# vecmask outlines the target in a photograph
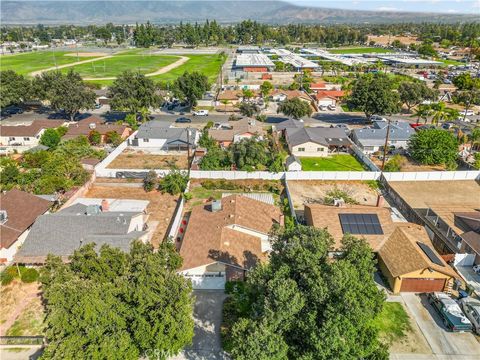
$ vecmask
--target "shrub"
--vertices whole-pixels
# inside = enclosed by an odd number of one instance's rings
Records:
[[[159,188],[162,192],[166,192],[172,195],[180,194],[186,189],[188,182],[188,174],[184,173],[177,170],[172,170],[169,174],[165,175],[159,182]]]
[[[27,268],[23,271],[21,271],[21,278],[22,282],[27,283],[31,283],[37,281],[39,277],[39,274],[37,270],[33,268]]]
[[[6,268],[0,275],[1,284],[4,286],[10,284],[17,276],[18,278],[18,272],[16,268],[12,266],[10,266]]]
[[[325,197],[324,198],[324,204],[329,205],[333,205],[335,199],[342,199],[348,204],[358,204],[358,202],[352,197],[350,195],[347,191],[339,189],[339,188],[335,186],[335,187],[327,192]]]
[[[144,179],[143,186],[145,191],[149,192],[153,190],[156,186],[158,181],[158,179],[157,175],[155,171],[151,170],[152,171],[149,171]]]
[[[398,154],[396,155],[395,155],[385,164],[384,171],[389,172],[399,172],[404,167],[407,162],[407,159],[403,156],[402,156]]]

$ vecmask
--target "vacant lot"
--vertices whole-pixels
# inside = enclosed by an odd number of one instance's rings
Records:
[[[376,182],[348,181],[288,181],[289,188],[293,203],[294,208],[297,210],[303,210],[303,205],[309,203],[322,203],[326,193],[336,188],[346,192],[348,194],[360,204],[365,205],[370,205],[375,206],[378,194],[376,189],[378,185]]]
[[[357,48],[349,48],[333,49],[329,50],[330,53],[335,54],[355,54],[374,53],[390,53],[394,51],[387,49],[372,47],[359,47]]]
[[[302,157],[300,158],[302,165],[302,170],[307,171],[365,171],[364,167],[354,156],[346,154],[340,154],[327,157]]]
[[[375,321],[375,325],[380,329],[380,339],[388,345],[391,353],[432,353],[423,336],[401,303],[395,302],[386,302],[381,313],[379,315]]]
[[[94,184],[94,185],[88,192],[85,197],[96,198],[106,198],[127,199],[148,200],[150,202],[147,208],[147,212],[150,216],[148,221],[154,223],[158,223],[151,241],[154,247],[157,247],[164,239],[176,207],[178,196],[163,194],[157,191],[146,192],[141,188],[137,188],[125,187],[120,184],[117,186],[99,186]]]
[[[420,40],[419,42],[416,37],[412,36],[401,36],[381,35],[379,36],[369,35],[367,41],[375,41],[376,44],[382,45],[386,45],[391,44],[394,40],[398,40],[402,43],[408,45],[413,44],[411,43],[420,44]]]
[[[180,169],[188,169],[188,161],[187,154],[177,155],[158,155],[139,152],[130,152],[126,151],[121,154],[112,161],[108,166],[108,168],[119,169],[170,169],[173,167]]]
[[[117,76],[126,70],[134,70],[144,74],[151,73],[178,60],[180,57],[168,55],[156,55],[133,53],[121,53],[109,58],[88,63],[81,64],[62,69],[62,72],[67,72],[72,69],[80,74],[83,78],[92,78],[115,77]]]
[[[26,336],[41,335],[43,331],[44,311],[41,299],[39,285],[37,282],[29,284],[23,283],[19,280],[15,280],[10,284],[5,286],[1,286],[0,295],[0,333],[3,337],[4,335],[13,336]]]
[[[424,165],[416,162],[412,159],[407,157],[405,157],[406,162],[405,162],[400,171],[403,172],[411,172],[434,171],[445,171],[445,166],[441,165]],[[380,169],[383,161],[380,158],[376,156],[372,156],[371,159]],[[392,157],[387,157],[387,162],[389,161],[388,160]]]
[[[26,53],[22,54],[1,56],[0,58],[2,70],[13,70],[20,74],[28,74],[31,72],[56,66],[57,65],[63,65],[77,62],[78,60],[75,52],[57,51],[40,51],[38,52]],[[87,60],[93,58],[99,57],[99,55],[84,53],[86,54],[79,53],[80,60]]]

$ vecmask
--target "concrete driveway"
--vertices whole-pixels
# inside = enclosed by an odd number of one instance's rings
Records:
[[[439,315],[435,310],[428,302],[426,295],[419,295],[412,293],[402,293],[401,296],[405,304],[412,315],[432,350],[434,355],[427,358],[432,359],[459,359],[463,360],[476,359],[480,359],[480,344],[472,333],[454,333],[447,331]]]
[[[220,360],[229,359],[223,351],[221,346],[220,329],[222,318],[222,314],[223,302],[226,297],[223,291],[207,290],[197,290],[193,293],[196,298],[194,310],[195,332],[192,345],[186,348],[182,353],[170,360]]]

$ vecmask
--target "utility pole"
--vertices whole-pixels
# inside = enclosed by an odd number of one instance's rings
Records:
[[[383,152],[383,156],[381,170],[383,173],[384,169],[387,152],[389,137],[389,133],[391,120],[389,117],[387,127],[387,131],[385,141]]]

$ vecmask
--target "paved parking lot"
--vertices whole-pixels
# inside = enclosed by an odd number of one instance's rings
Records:
[[[169,360],[224,360],[229,359],[222,350],[220,335],[220,328],[222,320],[222,314],[223,302],[226,296],[223,291],[206,290],[202,291],[197,290],[193,292],[196,298],[194,310],[195,332],[192,345],[188,347],[179,355]]]
[[[472,333],[454,333],[447,331],[440,317],[433,307],[429,304],[425,295],[419,295],[412,293],[402,293],[401,296],[407,307],[423,334],[432,350],[433,355],[429,355],[424,359],[458,359],[467,360],[480,359],[480,343]],[[411,359],[416,358],[421,359],[418,357],[404,357],[400,355],[396,356],[391,359]]]

